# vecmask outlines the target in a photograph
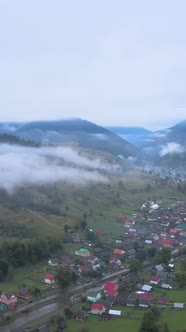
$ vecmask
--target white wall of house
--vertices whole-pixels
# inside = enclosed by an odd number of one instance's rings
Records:
[[[55,280],[53,279],[44,279],[44,282],[49,285],[51,285],[55,284]]]

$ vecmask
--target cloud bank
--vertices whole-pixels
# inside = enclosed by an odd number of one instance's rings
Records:
[[[184,152],[184,148],[179,144],[175,142],[170,142],[166,144],[167,145],[162,146],[160,152],[160,156],[162,157],[168,154],[180,154]]]
[[[14,146],[6,144],[0,144],[0,187],[6,190],[10,193],[14,191],[17,187],[28,184],[45,184],[54,183],[60,181],[65,181],[71,184],[84,185],[88,183],[96,183],[108,181],[106,176],[103,176],[100,172],[100,170],[111,171],[111,168],[106,164],[97,159],[91,160],[87,158],[80,156],[77,151],[70,148],[56,147],[47,147],[35,148]]]

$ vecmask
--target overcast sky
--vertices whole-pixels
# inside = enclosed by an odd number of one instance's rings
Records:
[[[21,0],[0,0],[0,121],[23,121],[43,119],[60,119],[68,117],[80,117],[97,123],[101,125],[137,125],[155,129],[171,125],[186,118],[186,0],[180,0],[134,0]]]

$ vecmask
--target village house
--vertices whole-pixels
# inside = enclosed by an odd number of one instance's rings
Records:
[[[119,293],[117,300],[118,305],[120,305],[125,306],[127,303],[127,301],[129,297],[129,293],[125,292],[120,292],[122,293]]]
[[[116,296],[118,293],[117,288],[118,290],[118,284],[113,282],[109,282],[104,285],[104,290],[107,295],[109,295]]]
[[[164,304],[169,304],[171,301],[171,299],[166,297],[158,297],[157,300],[158,303],[162,304],[166,305]]]
[[[150,304],[150,302],[148,300],[144,299],[140,299],[139,302],[139,307],[144,308],[149,308]]]
[[[125,229],[126,228],[130,228],[132,226],[132,222],[130,221],[125,221],[124,224]]]
[[[183,310],[184,308],[184,303],[174,303],[174,309],[179,310]]]
[[[114,255],[124,255],[125,253],[125,251],[117,248],[115,248],[113,252]]]
[[[95,271],[100,269],[101,267],[100,263],[93,265],[92,266],[92,270],[94,270]]]
[[[168,264],[168,269],[169,267],[170,272],[174,272],[175,268],[175,265],[173,264]]]
[[[9,306],[15,307],[17,303],[17,295],[16,297],[13,293],[9,292],[1,292],[0,297],[0,302]]]
[[[127,217],[123,214],[120,214],[118,217],[119,222],[120,221],[124,221],[126,218]]]
[[[8,305],[3,303],[0,303],[0,312],[3,312],[8,310]]]
[[[120,267],[117,263],[113,262],[112,261],[109,265],[109,268],[112,270],[116,270],[120,269]]]
[[[101,293],[99,292],[93,291],[91,290],[87,292],[87,301],[94,302],[94,303],[98,301],[100,298],[101,300]]]
[[[110,303],[112,305],[116,304],[117,296],[118,293],[114,294],[116,295],[108,295],[107,293],[106,297],[106,301]]]
[[[151,302],[152,300],[152,295],[147,293],[142,293],[140,294],[139,295],[139,300],[147,300],[145,301]]]
[[[110,264],[115,263],[117,266],[121,266],[121,260],[116,256],[112,256],[110,260]]]
[[[131,249],[129,250],[128,251],[128,259],[132,261],[134,258],[135,260],[136,254],[136,250],[135,249]]]
[[[50,285],[50,286],[55,284],[55,278],[53,274],[48,274],[50,273],[46,274],[44,278],[44,282],[45,284]]]
[[[115,242],[115,243],[120,244],[122,244],[122,240],[117,239]]]
[[[103,320],[110,320],[111,317],[109,313],[105,312],[104,312],[100,315],[100,319]]]
[[[159,241],[158,239],[158,244],[162,245],[164,247],[171,247],[175,244],[174,243],[171,239],[160,239]]]
[[[164,264],[160,264],[153,267],[154,272],[155,271],[158,272],[162,272],[166,269],[165,268]]]
[[[129,307],[135,307],[137,303],[136,299],[134,298],[128,298],[127,301],[126,306]]]
[[[150,279],[150,284],[158,285],[161,280],[160,276],[156,275],[152,275]]]
[[[152,286],[147,285],[143,285],[142,289],[140,289],[144,292],[151,292],[152,290]]]
[[[58,258],[52,258],[48,260],[48,265],[52,267],[58,266],[60,262]]]
[[[112,302],[105,300],[101,298],[97,301],[96,302],[96,303],[101,304],[103,304],[107,310],[108,309],[111,308],[113,304]]]
[[[95,256],[90,256],[88,259],[88,263],[92,264],[90,265],[94,265],[100,260]]]
[[[97,315],[101,315],[104,311],[105,313],[106,309],[104,305],[102,304],[93,303],[91,307],[91,313]]]
[[[82,310],[80,310],[75,312],[74,313],[74,319],[81,321],[85,321],[87,319],[87,315],[86,311]]]
[[[161,286],[161,288],[165,289],[169,290],[167,289],[172,289],[172,286],[168,285],[170,284],[162,283]]]
[[[75,251],[75,255],[77,256],[84,257],[90,257],[90,251],[88,249],[84,248],[80,248],[79,250]]]
[[[80,274],[81,273],[87,273],[89,271],[89,267],[85,265],[81,266],[80,266],[78,270]]]
[[[114,310],[110,309],[109,311],[109,315],[112,316],[117,317],[121,317],[122,316],[122,312],[119,310]]]
[[[20,288],[18,295],[18,297],[23,299],[25,300],[29,300],[32,296],[32,292],[27,288],[24,287]]]

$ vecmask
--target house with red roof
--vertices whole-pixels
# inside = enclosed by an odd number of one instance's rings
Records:
[[[49,274],[49,273],[45,275],[44,280],[45,284],[50,285],[56,284],[55,283],[55,278],[53,274]]]
[[[166,238],[167,236],[167,232],[161,232],[160,235],[161,237]]]
[[[1,292],[0,295],[0,303],[6,304],[7,305],[11,307],[15,307],[17,303],[17,296],[10,292]]]
[[[171,301],[171,299],[166,297],[158,297],[157,300],[158,303],[163,304],[169,304]]]
[[[131,227],[133,223],[130,221],[125,221],[124,224],[125,229],[126,228],[130,228]]]
[[[174,235],[179,231],[177,229],[173,228],[170,229],[170,234],[173,235]]]
[[[159,242],[158,243],[164,247],[172,247],[174,243],[171,239],[161,239],[157,241]]]
[[[118,284],[114,282],[107,282],[106,284],[105,282],[104,288],[105,290],[112,289],[118,289]]]
[[[118,294],[118,293],[117,289],[108,289],[106,292],[107,296],[117,296]]]
[[[124,214],[120,214],[118,217],[119,220],[122,221],[126,219],[126,216]]]
[[[114,255],[124,255],[125,253],[125,251],[120,249],[115,248],[113,252]]]
[[[104,287],[105,292],[107,295],[116,296],[118,293],[118,284],[113,282],[109,282],[105,284]]]
[[[89,267],[85,265],[81,266],[80,266],[78,270],[80,273],[87,273],[89,271]]]
[[[160,276],[156,275],[152,275],[150,279],[150,283],[156,285],[158,285],[161,280]]]
[[[153,301],[152,300],[152,295],[148,293],[141,293],[143,294],[139,294],[139,299],[141,300],[145,300],[149,302]]]
[[[119,266],[121,266],[121,260],[116,256],[112,256],[110,260],[110,264],[114,263],[118,265]]]
[[[91,313],[96,315],[100,315],[104,312],[106,311],[106,307],[102,304],[97,303],[93,303],[91,306]]]

